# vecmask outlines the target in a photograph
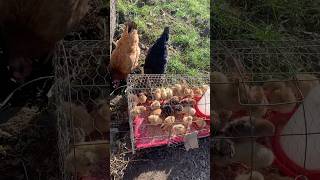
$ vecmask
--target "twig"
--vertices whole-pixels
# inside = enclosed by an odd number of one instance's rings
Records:
[[[113,96],[113,94],[119,89],[126,87],[128,85],[124,85],[122,86],[121,86],[117,88],[109,94],[111,95],[109,96]]]
[[[53,78],[55,76],[43,76],[45,77],[40,77],[32,80],[18,87],[10,93],[7,97],[0,105],[0,112],[2,108],[2,107],[6,105],[6,104],[11,98],[14,94],[16,92],[25,86],[26,86],[34,82],[45,79]]]

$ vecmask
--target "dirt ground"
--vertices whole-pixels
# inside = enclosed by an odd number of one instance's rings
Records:
[[[127,149],[118,149],[113,147],[112,152],[119,151],[116,153],[122,153],[126,151],[129,151],[126,156],[130,159],[128,164],[123,173],[123,179],[126,180],[165,180],[169,179],[178,180],[206,180],[210,179],[210,143],[208,138],[199,139],[199,148],[186,151],[183,145],[178,145],[167,147],[160,147],[144,149],[139,151],[134,155],[130,152],[131,146],[129,138],[126,138],[115,136],[111,144],[127,143],[126,144]],[[129,127],[124,126],[128,126],[127,108],[127,99],[119,95],[113,98],[110,103],[113,126],[117,126],[122,133],[118,134],[124,134],[128,137],[129,135]],[[111,162],[111,166],[115,167],[117,164]],[[121,177],[114,177],[114,179],[122,179]],[[120,175],[120,168],[116,169]]]
[[[210,177],[210,169],[209,142],[208,138],[199,140],[199,148],[186,151],[183,146],[170,147],[156,148],[151,150],[147,150],[139,157],[137,161],[130,163],[125,172],[124,180],[130,180],[132,179],[137,180],[164,180],[168,179],[177,180],[183,180],[187,179],[192,180],[208,180]]]

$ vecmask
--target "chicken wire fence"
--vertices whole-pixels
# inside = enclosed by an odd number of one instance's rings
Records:
[[[61,179],[78,179],[87,174],[105,177],[109,176],[108,169],[109,160],[104,156],[108,154],[109,134],[109,95],[109,76],[106,69],[109,51],[107,41],[62,41],[57,47],[55,58],[55,95],[57,110],[57,119],[58,139],[59,153],[60,173]]]
[[[127,89],[129,114],[130,130],[133,153],[140,149],[161,146],[165,145],[172,146],[183,143],[183,137],[190,132],[197,132],[198,137],[205,137],[210,135],[210,129],[209,118],[199,115],[196,111],[189,113],[193,108],[197,109],[196,106],[206,105],[210,104],[209,99],[204,99],[201,103],[197,103],[197,97],[200,98],[205,93],[207,89],[205,85],[209,85],[209,74],[204,74],[196,77],[192,77],[185,75],[168,75],[153,74],[137,75],[133,74],[128,76],[128,85]],[[157,91],[172,90],[174,86],[178,86],[182,84],[189,88],[191,93],[195,92],[195,89],[201,90],[200,94],[188,96],[187,94],[169,93],[163,97],[163,94],[157,97]],[[189,125],[184,118],[190,116],[192,117]],[[152,118],[160,118],[160,121],[152,120]],[[176,128],[182,128],[182,132],[179,132]],[[192,107],[190,109],[185,111],[188,107]],[[203,112],[203,114],[208,114],[208,112]]]
[[[319,109],[318,103],[312,105],[312,101],[320,101],[317,95],[320,73],[320,41],[270,41],[266,42],[250,41],[213,41],[213,46],[211,66],[213,72],[222,72],[230,81],[222,81],[211,75],[212,102],[224,93],[217,90],[225,85],[231,85],[235,93],[235,99],[224,99],[239,105],[235,108],[224,103],[223,107],[219,107],[219,103],[214,103],[212,110],[214,114],[212,120],[215,124],[212,131],[212,148],[215,168],[222,167],[240,162],[238,169],[242,172],[235,175],[244,174],[242,178],[259,178],[259,172],[273,164],[280,169],[282,174],[298,179],[320,179],[320,169],[318,156],[319,148],[316,144],[320,144],[318,140],[320,131],[317,111],[315,107]],[[262,87],[265,99],[258,101],[246,93],[253,87]],[[228,175],[214,174],[217,180],[236,174],[231,171]],[[260,109],[265,109],[259,117],[255,113]],[[275,128],[267,133],[259,133],[267,130],[269,126]],[[246,86],[250,88],[246,92]],[[279,91],[274,90],[281,87]]]

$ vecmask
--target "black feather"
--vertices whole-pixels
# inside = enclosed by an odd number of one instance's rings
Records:
[[[149,50],[145,60],[144,69],[144,73],[147,74],[163,74],[165,73],[168,60],[168,52],[167,45],[169,38],[169,27],[165,27],[163,32],[161,36]]]

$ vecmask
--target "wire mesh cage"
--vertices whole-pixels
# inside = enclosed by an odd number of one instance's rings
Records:
[[[320,162],[316,154],[319,154],[318,139],[320,131],[318,120],[319,114],[316,109],[319,108],[319,99],[320,41],[271,41],[267,42],[249,41],[213,41],[211,82],[212,100],[213,106],[212,110],[214,114],[212,119],[213,125],[212,151],[214,164],[213,169],[214,176],[221,179],[228,174],[230,179],[238,178],[255,179],[259,178],[276,179],[274,172],[267,172],[269,167],[275,167],[280,170],[280,174],[297,179],[320,179]],[[215,173],[219,168],[226,166],[234,170],[228,173],[226,169],[222,170],[224,175]]]
[[[202,76],[192,77],[185,75],[172,75],[146,74],[144,75],[130,75],[128,78],[128,85],[127,89],[128,99],[129,119],[131,131],[131,138],[133,151],[140,149],[165,145],[170,145],[182,142],[186,134],[193,132],[197,132],[198,137],[205,137],[210,135],[210,131],[209,94],[209,74],[203,74]]]
[[[108,56],[108,43],[105,41],[67,41],[59,43],[55,56],[55,95],[57,110],[57,117],[58,139],[59,152],[60,172],[61,179],[78,179],[84,176],[96,176],[105,178],[109,176],[108,170],[109,164],[108,156],[109,136],[110,109],[109,108],[109,76],[106,69]]]

